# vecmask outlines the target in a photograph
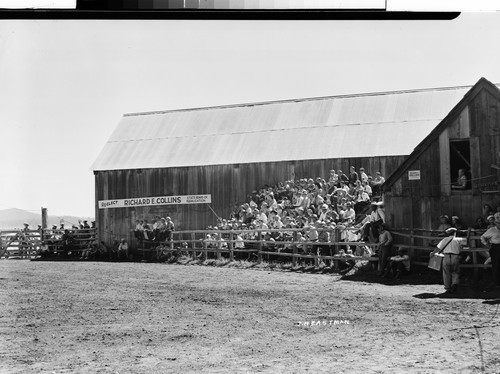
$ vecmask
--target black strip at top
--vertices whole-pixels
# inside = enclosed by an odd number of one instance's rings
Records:
[[[452,20],[459,16],[461,12],[387,12],[383,10],[329,10],[317,9],[307,10],[303,9],[291,10],[279,10],[273,9],[269,10],[247,9],[236,10],[216,9],[188,9],[144,10],[121,10],[99,9],[96,4],[95,9],[85,9],[79,8],[77,3],[77,10],[55,10],[49,9],[17,10],[0,10],[0,19],[82,19],[92,20],[96,19],[129,20],[141,19],[162,20],[178,19],[195,20],[314,20],[358,20],[362,21],[381,20]],[[103,0],[101,6],[107,6]],[[90,7],[90,1],[84,7]]]

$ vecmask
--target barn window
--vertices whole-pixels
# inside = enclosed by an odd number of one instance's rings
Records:
[[[450,140],[450,165],[451,185],[453,190],[471,190],[471,175],[470,152],[470,140]]]

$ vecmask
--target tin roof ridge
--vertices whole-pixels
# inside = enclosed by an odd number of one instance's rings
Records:
[[[186,108],[178,109],[127,113],[122,116],[125,117],[148,115],[163,114],[177,112],[193,111],[215,109],[222,109],[274,104],[283,103],[301,102],[332,99],[351,98],[360,97],[377,96],[413,93],[431,91],[440,91],[470,88],[474,85],[463,85],[461,86],[453,86],[403,90],[385,91],[380,91],[364,93],[335,95],[288,99],[265,101],[258,102],[242,103],[201,107]],[[500,85],[500,84],[494,83],[496,85]]]
[[[117,143],[139,141],[174,139],[197,138],[227,135],[241,135],[283,131],[308,130],[321,128],[362,126],[367,125],[371,126],[376,125],[394,124],[413,123],[420,122],[441,121],[441,118],[426,118],[424,119],[389,121],[370,122],[362,123],[349,123],[336,125],[326,124],[311,126],[303,126],[287,128],[279,128],[255,130],[231,132],[225,133],[212,133],[188,135],[165,137],[124,139],[115,140],[109,139],[106,143]]]

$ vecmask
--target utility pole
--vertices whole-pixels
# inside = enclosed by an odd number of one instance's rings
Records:
[[[46,229],[47,227],[47,208],[45,208],[41,207],[42,226],[42,229]]]

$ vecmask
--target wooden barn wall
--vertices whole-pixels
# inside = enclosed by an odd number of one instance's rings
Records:
[[[436,139],[429,143],[423,152],[411,165],[409,170],[421,170],[421,181],[409,181],[407,172],[394,183],[384,196],[389,224],[394,227],[436,229],[439,225],[439,218],[440,214],[458,215],[466,226],[472,226],[477,218],[482,215],[482,208],[484,204],[490,204],[494,208],[500,204],[500,192],[484,192],[484,184],[494,184],[500,182],[500,169],[493,166],[500,165],[500,101],[487,90],[481,90],[456,118],[452,120],[448,126]],[[471,165],[472,189],[468,191],[462,191],[452,190],[449,181],[457,176],[450,176],[450,164],[449,141],[457,139],[469,139],[471,151]]]
[[[96,195],[96,217],[100,238],[109,244],[123,237],[129,239],[134,247],[135,243],[131,232],[136,219],[147,219],[151,222],[156,215],[171,217],[176,224],[176,228],[182,230],[203,229],[216,222],[216,218],[207,204],[190,205],[97,209],[97,201],[102,200],[175,195],[212,194],[212,208],[219,216],[227,218],[235,203],[241,204],[248,200],[247,196],[254,190],[283,181],[293,179],[322,177],[328,179],[329,169],[342,170],[347,174],[350,166],[355,166],[357,170],[363,166],[369,175],[379,171],[387,177],[404,161],[405,156],[383,157],[340,159],[302,160],[287,162],[277,162],[171,168],[132,170],[102,171],[95,173]]]

